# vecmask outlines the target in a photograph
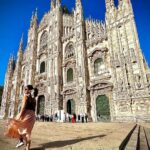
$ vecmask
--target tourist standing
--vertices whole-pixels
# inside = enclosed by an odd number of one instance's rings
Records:
[[[78,116],[78,122],[80,122],[80,113]]]
[[[82,112],[81,117],[82,123],[84,123],[84,114]]]
[[[88,120],[88,116],[85,112],[85,121],[87,124]]]
[[[75,118],[73,113],[72,118],[72,123],[75,123]]]
[[[74,118],[76,124],[76,114],[74,112],[73,116],[74,114]]]

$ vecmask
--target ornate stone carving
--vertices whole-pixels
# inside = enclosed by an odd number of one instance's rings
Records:
[[[142,87],[141,80],[141,76],[138,74],[136,74],[135,77],[136,81],[136,85],[137,89],[140,89]]]
[[[46,49],[47,49],[48,45],[47,46],[48,39],[48,35],[47,31],[44,31],[41,36],[40,41],[40,51],[42,51]]]
[[[112,90],[113,86],[112,83],[106,82],[100,82],[102,83],[98,83],[90,86],[89,89],[92,90],[98,90],[105,89],[110,87]]]
[[[71,95],[76,93],[76,91],[72,89],[68,89],[64,91],[63,94],[66,95]]]

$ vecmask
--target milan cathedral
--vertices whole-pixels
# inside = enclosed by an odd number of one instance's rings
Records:
[[[32,16],[28,33],[28,39],[26,48],[24,49],[22,36],[16,62],[11,56],[8,64],[8,68],[5,77],[4,89],[0,114],[1,118],[13,117],[20,111],[23,95],[23,89],[27,84],[31,84],[39,90],[37,101],[36,114],[44,115],[42,114],[50,115],[54,114],[59,110],[63,110],[67,113],[71,114],[75,113],[76,115],[87,114],[89,119],[95,122],[103,120],[118,121],[146,121],[150,120],[150,70],[141,50],[133,12],[132,5],[130,0],[119,0],[118,6],[116,7],[113,0],[105,0],[106,9],[105,18],[105,22],[92,19],[84,19],[83,10],[81,0],[77,0],[73,11],[69,13],[61,4],[60,0],[51,0],[50,10],[43,17],[40,23],[38,23],[37,10]]]

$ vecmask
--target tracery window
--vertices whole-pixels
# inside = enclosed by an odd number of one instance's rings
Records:
[[[71,43],[67,45],[65,53],[65,59],[66,59],[70,58],[74,56],[74,48],[72,43]]]
[[[40,42],[40,50],[44,50],[47,49],[48,35],[46,31],[43,31],[45,32],[41,35]]]
[[[44,73],[45,71],[45,62],[43,61],[40,66],[40,73]]]
[[[101,67],[103,63],[103,62],[102,58],[99,58],[95,60],[94,65],[94,71],[95,75],[98,75],[101,71]]]
[[[73,80],[73,69],[71,68],[67,70],[67,82],[72,82]]]

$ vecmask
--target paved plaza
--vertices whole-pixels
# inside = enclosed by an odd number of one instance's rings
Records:
[[[121,143],[128,134],[131,129],[136,125],[132,123],[83,123],[85,124],[79,123],[74,124],[70,123],[60,123],[40,122],[36,122],[36,123],[33,130],[32,137],[32,141],[31,150],[41,150],[39,149],[48,150],[112,150],[110,149],[117,150]],[[16,140],[7,138],[3,136],[4,122],[5,121],[0,121],[0,150],[15,150]],[[23,147],[18,150],[23,150],[25,149],[24,145]]]

